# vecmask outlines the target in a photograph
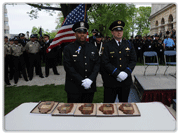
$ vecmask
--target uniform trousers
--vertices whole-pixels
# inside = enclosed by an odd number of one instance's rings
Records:
[[[27,79],[28,81],[25,67],[25,63],[23,55],[19,56],[12,56],[14,68],[14,82],[17,83],[19,78],[19,71],[21,71],[25,80],[27,81]]]
[[[67,93],[68,103],[92,103],[94,95],[94,92],[90,93]]]
[[[119,102],[128,102],[128,98],[130,91],[130,86],[125,86],[123,87],[112,88],[108,87],[104,87],[104,103],[114,103],[117,95],[118,95]]]
[[[36,67],[37,73],[38,71],[39,76],[42,76],[41,62],[39,53],[33,54],[34,53],[29,53],[28,58],[29,56],[29,68],[28,75],[30,80],[32,80],[34,71],[34,65]]]

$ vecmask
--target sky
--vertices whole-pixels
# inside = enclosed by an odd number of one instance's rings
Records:
[[[25,33],[28,31],[31,32],[33,26],[40,27],[41,27],[45,30],[48,29],[50,31],[55,30],[55,27],[57,26],[57,22],[56,24],[55,22],[57,18],[57,15],[59,11],[55,11],[55,14],[52,16],[51,16],[43,10],[39,12],[38,13],[39,18],[37,19],[31,19],[27,13],[31,11],[31,7],[26,4],[20,3],[16,4],[18,5],[6,5],[9,20],[8,24],[9,24],[10,31],[8,32],[11,34]],[[135,3],[136,7],[145,6],[151,6],[151,4],[149,3],[144,4],[142,3]]]

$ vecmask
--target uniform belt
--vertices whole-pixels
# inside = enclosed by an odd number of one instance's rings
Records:
[[[38,54],[38,52],[36,53],[28,53],[34,55]]]

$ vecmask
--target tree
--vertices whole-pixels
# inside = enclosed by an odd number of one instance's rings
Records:
[[[137,8],[137,16],[135,22],[138,32],[137,34],[138,34],[142,35],[143,33],[147,34],[147,32],[150,28],[150,23],[149,19],[151,11],[151,7],[141,7]]]
[[[134,17],[135,6],[132,4],[93,4],[90,9],[89,9],[87,13],[88,15],[88,22],[90,26],[89,30],[90,36],[91,34],[91,30],[95,28],[99,30],[104,36],[112,36],[111,32],[109,29],[110,24],[115,21],[117,20],[121,20],[125,22],[124,33],[124,37],[128,38],[129,37],[129,33],[132,20],[131,22],[131,19],[133,15]]]
[[[56,38],[55,37],[57,33],[58,32],[49,32],[49,30],[47,28],[46,31],[42,28],[41,27],[42,31],[42,34],[48,34],[50,37],[50,39]],[[31,34],[38,34],[40,29],[40,27],[36,27],[34,25],[31,31]]]
[[[47,11],[50,15],[53,15],[53,11],[61,11],[64,18],[74,9],[80,4],[59,4],[61,3],[57,4],[43,3],[34,4],[30,3],[28,3],[26,4],[32,7],[32,10],[29,12],[28,13],[32,20],[33,18],[37,19],[38,17],[38,11],[41,11],[42,9]],[[88,10],[91,6],[91,4],[87,4],[87,6],[86,10]]]

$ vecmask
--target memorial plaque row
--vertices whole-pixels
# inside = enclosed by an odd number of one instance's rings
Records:
[[[40,102],[32,109],[30,113],[37,114],[50,114],[53,116],[98,116],[103,117],[103,116],[107,117],[118,116],[140,116],[140,112],[136,104],[134,103],[65,103],[50,101],[43,101],[45,102]]]

